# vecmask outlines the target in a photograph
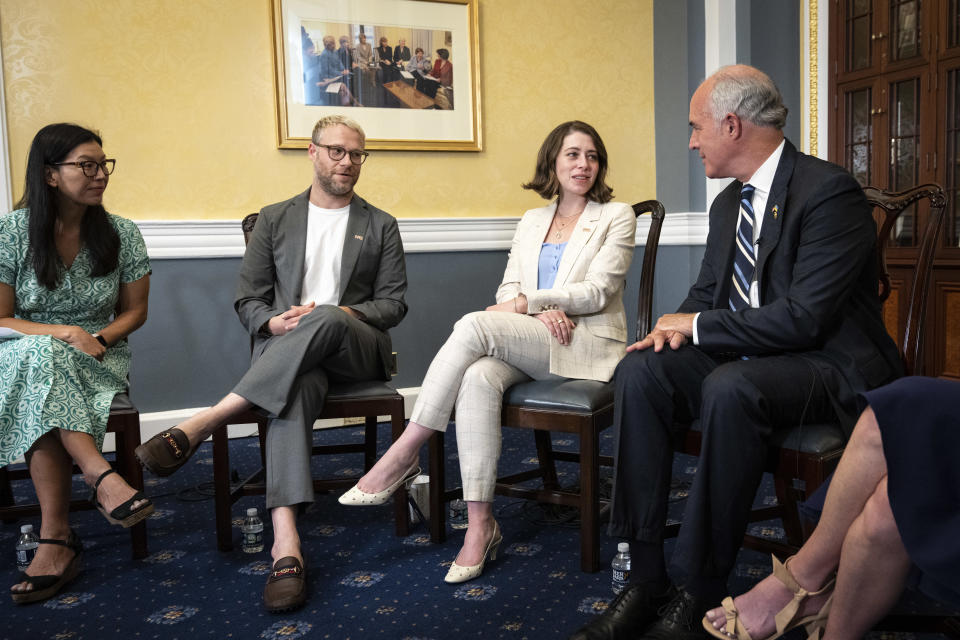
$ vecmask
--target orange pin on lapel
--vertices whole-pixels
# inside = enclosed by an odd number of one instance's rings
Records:
[[[778,218],[778,211],[779,213],[778,205],[774,205],[772,209],[773,216],[774,220]]]

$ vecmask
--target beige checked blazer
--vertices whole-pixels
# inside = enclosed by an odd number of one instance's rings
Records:
[[[551,309],[563,310],[576,324],[570,344],[563,346],[551,338],[550,373],[565,377],[609,381],[620,358],[624,356],[627,337],[626,317],[622,298],[626,275],[633,256],[635,244],[636,218],[631,207],[623,203],[588,203],[563,253],[553,289],[537,289],[540,251],[557,206],[555,202],[548,206],[527,211],[518,223],[503,280],[496,294],[497,303],[507,302],[523,292],[528,302],[528,314],[535,315]]]

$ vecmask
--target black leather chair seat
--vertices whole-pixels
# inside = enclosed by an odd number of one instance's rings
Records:
[[[839,424],[819,423],[792,427],[788,429],[776,430],[771,436],[770,445],[779,449],[787,449],[804,453],[821,455],[840,450],[844,447],[845,440]],[[700,431],[700,420],[695,420],[691,426],[691,430]]]
[[[507,405],[546,409],[556,411],[577,412],[590,413],[612,403],[614,398],[614,389],[612,384],[588,380],[578,380],[565,379],[557,380],[532,381],[513,385],[504,395],[503,404]]]

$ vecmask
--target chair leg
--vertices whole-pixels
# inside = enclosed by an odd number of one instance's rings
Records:
[[[222,426],[213,433],[212,442],[215,500],[215,522],[218,550],[223,551],[229,551],[233,549],[231,520],[231,509],[232,503],[230,493],[229,446],[227,432],[227,426]],[[263,450],[261,446],[261,455]]]
[[[408,501],[409,494],[403,485],[394,493],[395,527],[395,535],[399,537],[407,537],[410,533],[410,523]],[[396,441],[402,434],[404,429],[403,410],[401,402],[399,410],[395,409],[391,415],[391,429],[392,441]]]
[[[599,431],[591,425],[581,429],[580,436],[580,468],[581,570],[585,572],[595,572],[599,570],[599,456]]]
[[[799,548],[805,539],[799,516],[798,503],[802,498],[799,491],[790,485],[792,479],[777,473],[774,477],[775,490],[781,513],[781,517],[787,542],[791,545]]]
[[[559,486],[553,454],[551,438],[550,432],[538,429],[534,429],[534,435],[539,464],[543,478],[543,484],[545,489],[550,490],[558,490]]]
[[[364,446],[364,469],[365,473],[369,471],[376,462],[377,434],[377,416],[365,416],[365,423]]]
[[[439,431],[430,436],[428,446],[430,481],[429,487],[430,501],[430,534],[432,543],[443,543],[446,538],[446,507],[444,494],[446,489],[445,474],[444,445],[444,433]]]
[[[132,413],[123,417],[124,426],[115,432],[116,455],[117,463],[121,473],[131,487],[138,491],[142,491],[144,486],[142,468],[135,456],[135,449],[141,443],[139,413]],[[146,521],[145,519],[130,528],[132,559],[142,559],[148,556]]]
[[[9,507],[15,505],[12,492],[12,487],[6,467],[0,468],[0,511],[4,507]],[[6,525],[15,522],[16,518],[8,516],[4,516],[3,521]]]

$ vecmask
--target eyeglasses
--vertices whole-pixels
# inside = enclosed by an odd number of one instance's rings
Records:
[[[116,163],[116,159],[106,159],[99,163],[91,160],[83,161],[64,162],[52,163],[55,166],[61,166],[70,165],[79,167],[86,177],[95,178],[98,172],[98,169],[103,171],[104,175],[109,175],[113,173]]]
[[[328,155],[331,160],[338,161],[342,159],[349,152],[350,162],[355,165],[362,165],[370,154],[370,152],[353,150],[348,152],[345,148],[338,146],[327,145],[314,142],[315,146],[326,148]]]

